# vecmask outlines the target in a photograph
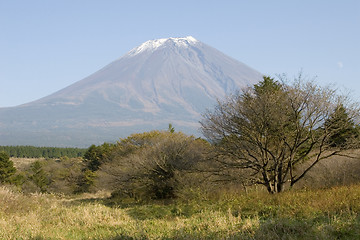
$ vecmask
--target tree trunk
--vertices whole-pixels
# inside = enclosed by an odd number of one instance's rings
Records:
[[[271,182],[268,177],[267,173],[265,171],[262,173],[264,182],[263,184],[267,189],[269,193],[273,194],[275,193],[274,188],[274,186],[272,186]]]

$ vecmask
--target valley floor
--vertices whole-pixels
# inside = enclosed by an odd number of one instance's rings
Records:
[[[323,190],[291,191],[275,195],[270,195],[263,192],[255,192],[239,194],[226,193],[216,196],[209,197],[195,192],[189,194],[189,200],[175,200],[170,203],[159,202],[143,203],[137,203],[131,202],[118,204],[112,200],[100,195],[84,195],[71,198],[46,194],[37,194],[25,195],[10,190],[6,187],[0,187],[0,239],[104,239],[108,240],[123,239],[360,239],[360,185],[355,185],[348,187],[337,187]]]

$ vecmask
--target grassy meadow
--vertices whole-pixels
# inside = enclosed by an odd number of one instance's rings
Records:
[[[241,193],[201,194],[196,191],[186,193],[181,199],[169,201],[155,201],[138,203],[128,200],[121,203],[111,198],[105,193],[79,195],[72,197],[49,194],[25,194],[14,191],[7,187],[0,187],[0,239],[107,239],[111,240],[120,239],[360,239],[360,185],[352,185],[319,190],[297,190],[271,195],[265,192],[252,190],[248,193]]]

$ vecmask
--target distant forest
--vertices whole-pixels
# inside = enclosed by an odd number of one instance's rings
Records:
[[[49,158],[54,158],[67,157],[71,158],[78,157],[82,157],[86,151],[88,149],[74,148],[67,148],[45,147],[23,146],[0,146],[0,152],[4,152],[7,153],[10,157],[23,158],[42,158],[40,157]]]

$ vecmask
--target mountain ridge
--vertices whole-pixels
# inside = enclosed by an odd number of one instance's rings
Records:
[[[220,98],[236,89],[251,85],[262,79],[262,75],[244,64],[189,36],[184,38],[169,38],[150,40],[132,49],[126,54],[85,78],[69,86],[38,100],[15,107],[0,110],[0,145],[18,143],[36,145],[49,144],[59,146],[74,146],[94,144],[106,141],[113,141],[133,132],[145,131],[153,129],[166,128],[167,124],[172,123],[178,130],[197,135],[196,127],[204,110],[214,104],[216,98]],[[20,141],[21,137],[14,134],[18,129],[37,140],[35,144],[30,141]],[[66,140],[57,141],[53,138],[54,134],[59,134],[54,138]]]

